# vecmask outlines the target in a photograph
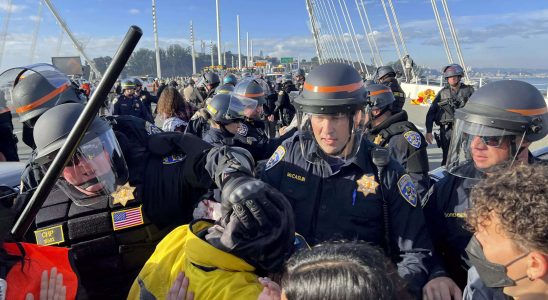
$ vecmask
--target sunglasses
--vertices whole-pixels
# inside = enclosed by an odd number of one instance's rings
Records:
[[[472,135],[466,134],[467,137],[471,137],[473,139],[474,137],[478,137],[482,142],[484,144],[491,147],[496,147],[496,148],[500,147],[505,140],[511,136],[500,135],[494,136],[488,136]]]
[[[85,144],[80,146],[80,147],[71,160],[67,163],[67,167],[78,165],[82,161],[88,161],[92,160],[98,156],[103,153],[103,144],[99,141],[92,141]]]

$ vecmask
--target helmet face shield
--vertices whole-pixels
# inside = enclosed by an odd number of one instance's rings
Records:
[[[99,136],[92,139],[80,145],[71,159],[64,168],[56,184],[79,206],[86,206],[95,204],[106,196],[110,195],[117,190],[118,186],[127,182],[128,178],[128,170],[122,152],[118,143],[112,130],[108,130]],[[44,164],[45,172],[50,164]]]
[[[36,64],[32,65],[10,69],[0,74],[0,89],[4,91],[8,107],[13,107],[14,111],[19,114],[21,122],[25,122],[38,116],[48,109],[56,105],[67,102],[83,102],[74,91],[68,77],[53,66],[48,64]],[[33,125],[30,121],[27,125]]]
[[[231,94],[229,105],[227,113],[228,118],[233,119],[245,119],[243,118],[253,119],[257,115],[258,101],[255,99],[242,96],[241,95]]]
[[[465,121],[460,119],[456,119],[453,129],[448,155],[446,169],[453,175],[465,178],[481,178],[483,174],[497,171],[501,168],[511,166],[514,162],[517,156],[525,138],[525,132],[518,132],[486,126],[481,124]]]
[[[335,114],[317,114],[297,111],[297,121],[299,132],[299,138],[302,154],[308,162],[315,164],[320,164],[324,161],[334,161],[338,160],[344,163],[353,159],[359,150],[365,127],[365,109],[364,108],[351,112],[343,112]]]

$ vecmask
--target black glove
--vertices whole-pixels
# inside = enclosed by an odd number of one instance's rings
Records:
[[[222,210],[223,216],[213,227],[209,228],[206,240],[215,247],[238,256],[257,268],[270,272],[276,272],[280,270],[286,258],[292,253],[295,236],[295,228],[292,208],[285,196],[269,185],[257,179],[243,176],[228,180],[222,190]]]
[[[233,147],[223,146],[221,147],[216,147],[210,150],[207,156],[206,169],[217,186],[217,187],[222,188],[224,182],[228,176],[240,175],[241,174],[253,177],[253,171],[255,163],[253,158],[248,150],[238,147]]]
[[[189,134],[185,134],[178,132],[163,132],[149,136],[148,147],[151,153],[160,156],[165,156],[170,154],[181,153],[187,154],[188,156],[192,156],[203,153],[204,151],[209,150],[212,146],[195,135]]]

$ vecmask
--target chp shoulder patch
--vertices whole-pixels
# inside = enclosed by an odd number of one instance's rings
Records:
[[[420,134],[414,131],[408,131],[404,133],[404,136],[408,143],[412,146],[418,149],[421,145],[421,138]]]
[[[237,133],[242,136],[247,136],[248,130],[248,129],[247,125],[243,124],[240,124],[240,125],[237,130]]]
[[[275,151],[272,155],[267,162],[265,167],[265,171],[269,170],[270,169],[276,165],[279,161],[281,161],[284,156],[286,152],[286,149],[282,146],[280,145]]]
[[[418,196],[413,182],[411,178],[408,174],[404,174],[398,181],[397,186],[398,184],[398,189],[402,197],[410,204],[414,207],[418,206],[417,205],[418,200]]]

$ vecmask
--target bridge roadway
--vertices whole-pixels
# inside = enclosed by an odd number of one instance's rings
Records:
[[[409,118],[425,134],[425,117],[428,110],[428,106],[411,105],[409,99],[403,108],[408,112]],[[19,157],[21,161],[27,161],[32,150],[22,142],[22,125],[19,121],[18,117],[14,116],[13,121],[15,129],[15,132],[19,139],[18,148]],[[427,150],[430,164],[430,171],[440,166],[442,155],[441,149],[434,145],[429,145]],[[531,148],[533,150],[543,147],[548,147],[548,137],[545,137],[544,139],[534,144]],[[162,126],[157,119],[156,124]]]

